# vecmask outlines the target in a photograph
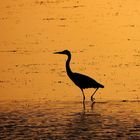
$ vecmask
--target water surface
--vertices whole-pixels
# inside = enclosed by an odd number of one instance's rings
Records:
[[[86,108],[84,109],[81,102],[62,102],[56,101],[58,102],[44,101],[13,101],[9,102],[0,102],[1,107],[0,112],[0,139],[41,139],[54,140],[58,139],[67,140],[67,139],[74,140],[87,140],[96,139],[94,140],[122,139],[133,140],[131,139],[140,140],[140,102],[114,102],[110,101],[106,102],[96,102],[92,107],[90,102],[85,103]]]
[[[89,139],[105,139],[103,140],[113,139],[140,140],[140,107],[139,102],[133,102],[140,99],[140,21],[140,1],[136,0],[119,0],[115,1],[109,0],[87,0],[31,0],[8,0],[6,1],[0,1],[0,92],[0,139],[49,139],[53,140],[60,139],[70,139],[74,140]],[[72,53],[72,58],[71,67],[73,71],[89,75],[105,86],[105,88],[99,90],[95,96],[97,102],[91,109],[90,97],[94,90],[90,89],[85,91],[86,99],[86,109],[83,111],[82,97],[81,92],[70,80],[66,75],[65,66],[66,56],[54,55],[53,52],[63,50],[68,48]],[[109,99],[113,102],[108,102]]]
[[[73,84],[67,77],[65,70],[65,64],[66,56],[54,55],[53,52],[68,49],[72,52],[72,59],[71,66],[72,70],[81,73],[86,74],[94,78],[105,86],[105,90],[99,90],[98,93],[104,93],[102,94],[97,94],[96,98],[120,100],[127,99],[131,100],[140,98],[140,71],[139,73],[140,65],[140,38],[139,40],[140,32],[140,23],[139,19],[140,11],[139,7],[140,2],[136,0],[129,0],[125,1],[121,0],[116,1],[106,0],[98,1],[100,0],[89,1],[59,0],[16,0],[12,1],[8,0],[8,1],[0,2],[0,28],[1,32],[0,43],[0,92],[0,99],[31,99],[46,98],[53,101],[56,100],[73,100],[80,101],[81,95],[79,89],[73,85]],[[93,89],[89,94],[93,92]]]

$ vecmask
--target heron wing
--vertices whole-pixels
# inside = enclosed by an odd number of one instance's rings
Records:
[[[73,73],[73,74],[72,78],[71,78],[74,83],[79,87],[84,89],[85,88],[98,88],[102,86],[102,85],[97,82],[93,79],[88,76],[78,73]]]

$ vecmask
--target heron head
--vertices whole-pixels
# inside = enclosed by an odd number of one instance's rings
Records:
[[[62,54],[69,55],[70,53],[70,51],[69,50],[65,50],[60,52],[56,52],[53,54]]]

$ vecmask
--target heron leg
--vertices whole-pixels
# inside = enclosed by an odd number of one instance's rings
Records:
[[[95,102],[92,102],[91,106],[91,110],[93,110],[93,109]]]
[[[85,101],[83,101],[83,110],[87,109],[85,107]]]
[[[98,89],[98,87],[94,92],[91,97],[91,99],[92,103],[95,99],[93,97],[96,92]]]
[[[81,89],[83,96],[83,103],[85,101],[85,97],[83,89]]]
[[[85,111],[85,97],[83,89],[80,88],[82,92],[83,96],[83,108]]]

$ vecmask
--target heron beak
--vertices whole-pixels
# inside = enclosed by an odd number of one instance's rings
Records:
[[[54,54],[64,54],[61,52],[54,52]]]

